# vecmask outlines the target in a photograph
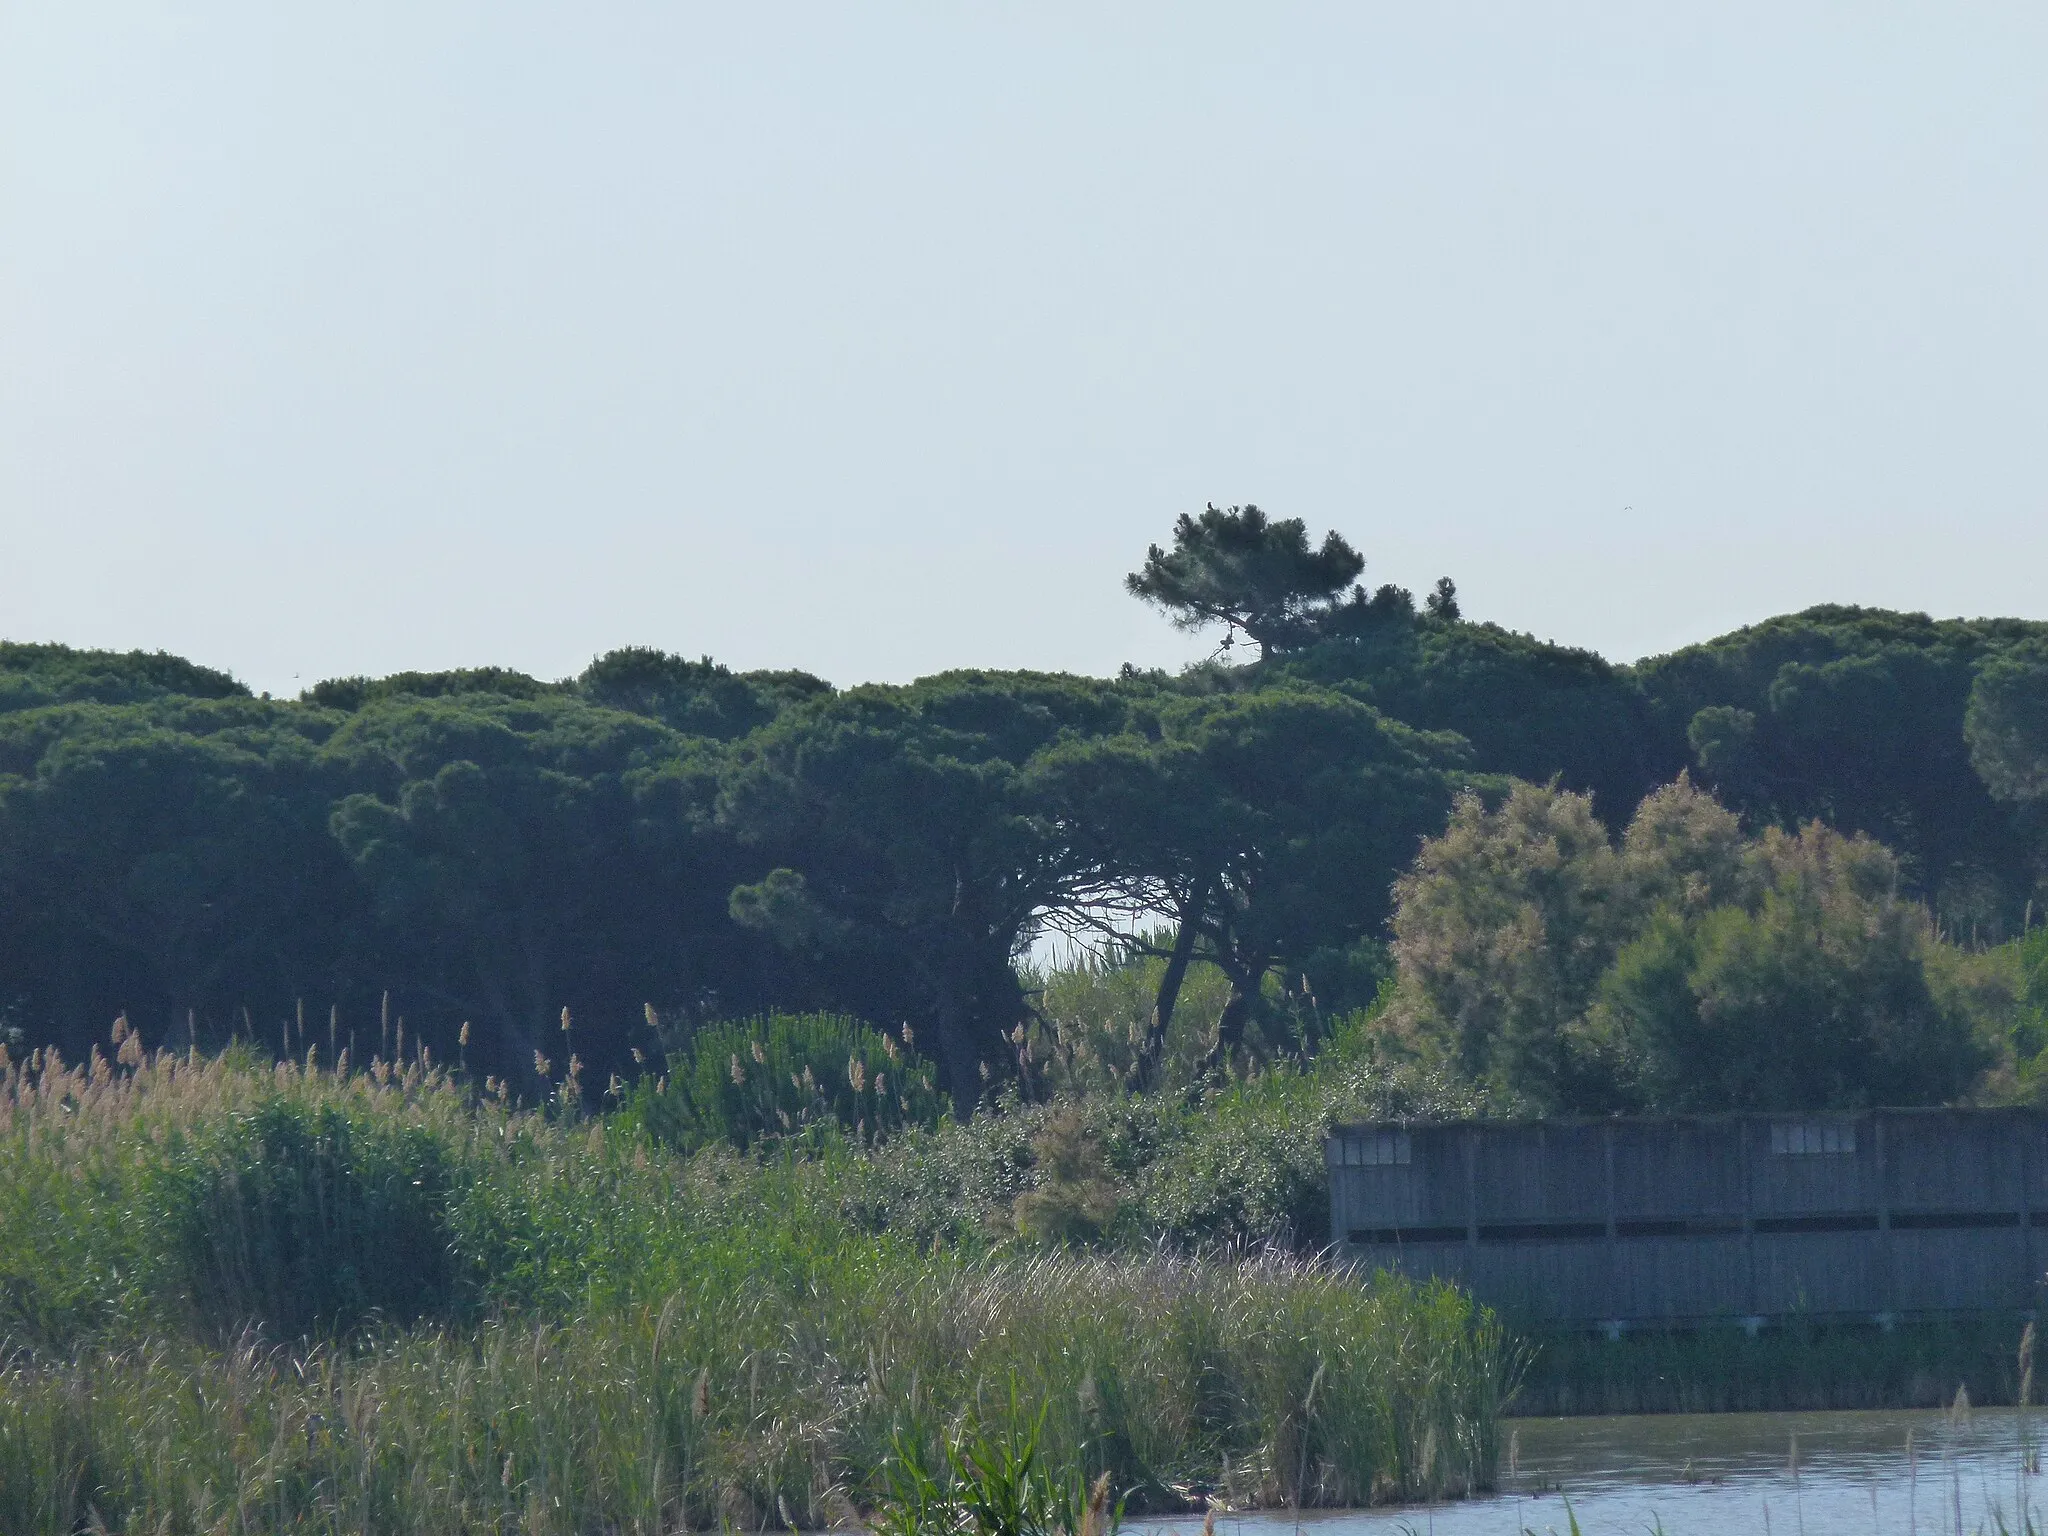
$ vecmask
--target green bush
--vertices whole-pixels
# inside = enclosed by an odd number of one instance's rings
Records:
[[[399,1323],[447,1312],[454,1300],[446,1212],[455,1176],[444,1143],[424,1127],[336,1105],[276,1097],[207,1131],[173,1139],[151,1179],[180,1289],[207,1323],[223,1331],[258,1322],[274,1334],[295,1335],[350,1328],[376,1317]]]
[[[1044,1119],[1031,1144],[1038,1175],[1035,1185],[1018,1196],[1013,1210],[1017,1230],[1024,1236],[1057,1243],[1088,1243],[1104,1237],[1116,1223],[1125,1195],[1108,1168],[1103,1139],[1077,1108],[1064,1107]]]
[[[880,1140],[907,1126],[936,1124],[944,1107],[930,1066],[911,1049],[907,1027],[903,1044],[855,1019],[835,1014],[772,1014],[760,1019],[709,1025],[669,1059],[666,1077],[639,1082],[628,1100],[628,1116],[662,1143],[686,1151],[722,1141],[740,1149],[832,1125],[862,1141]]]
[[[1034,1139],[1044,1110],[1013,1104],[1006,1113],[978,1112],[965,1121],[947,1117],[931,1128],[913,1129],[860,1157],[832,1163],[842,1212],[863,1232],[893,1232],[927,1249],[935,1242],[980,1251],[1014,1233],[1009,1221],[1016,1201],[1035,1181]]]
[[[866,1156],[835,1167],[844,1212],[865,1230],[897,1232],[918,1242],[988,1243],[1021,1228],[1028,1237],[1206,1249],[1277,1246],[1313,1251],[1327,1243],[1329,1189],[1322,1140],[1331,1123],[1380,1118],[1458,1118],[1480,1113],[1484,1100],[1450,1072],[1378,1060],[1353,1020],[1335,1031],[1324,1056],[1309,1068],[1275,1067],[1192,1101],[1178,1097],[1101,1095],[1032,1106],[1007,1100],[998,1109],[902,1135]]]
[[[1324,1056],[1308,1069],[1281,1066],[1239,1082],[1180,1115],[1169,1144],[1146,1162],[1139,1182],[1145,1229],[1182,1244],[1274,1244],[1312,1252],[1329,1243],[1329,1182],[1324,1160],[1324,1138],[1331,1124],[1386,1118],[1463,1118],[1480,1112],[1483,1101],[1471,1085],[1440,1069],[1431,1071],[1373,1060],[1354,1021],[1339,1026]]]

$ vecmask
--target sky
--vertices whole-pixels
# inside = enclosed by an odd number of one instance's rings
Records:
[[[330,676],[497,663],[556,678],[625,643],[858,683],[969,665],[1105,671],[1205,655],[1120,586],[1179,513],[1245,502],[1344,533],[1368,558],[1367,583],[1456,580],[1466,615],[1629,660],[1818,602],[2048,617],[2048,8],[2033,4],[990,4],[166,5],[0,0],[0,638],[176,651],[283,694]]]

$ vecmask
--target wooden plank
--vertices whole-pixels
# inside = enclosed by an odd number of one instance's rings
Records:
[[[1899,1211],[2017,1210],[2022,1202],[2021,1169],[2014,1155],[2014,1125],[2008,1117],[1984,1118],[1955,1113],[1928,1115],[1886,1114],[1888,1205]]]
[[[1758,1234],[1753,1238],[1757,1311],[1765,1315],[1868,1313],[1884,1310],[1877,1288],[1875,1230],[1850,1233]]]
[[[1644,1123],[1621,1122],[1615,1126],[1616,1212],[1619,1220],[1742,1214],[1745,1204],[1739,1145],[1740,1123],[1729,1118],[1707,1121]]]
[[[1647,1321],[1741,1317],[1749,1311],[1748,1253],[1740,1233],[1722,1237],[1645,1237],[1617,1242],[1614,1318]]]
[[[1893,1280],[1890,1311],[1925,1311],[2027,1306],[2024,1239],[2017,1226],[2003,1229],[1955,1230],[1902,1230],[1891,1233]]]

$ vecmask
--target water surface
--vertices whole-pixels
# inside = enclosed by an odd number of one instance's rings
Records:
[[[1500,1494],[1450,1505],[1301,1514],[1304,1536],[1512,1536],[1570,1532],[1566,1501],[1586,1536],[1664,1532],[1668,1536],[1762,1536],[1953,1536],[2048,1527],[2048,1482],[2038,1474],[2035,1447],[2048,1435],[2048,1409],[2025,1416],[2005,1408],[1958,1415],[1935,1412],[1857,1412],[1693,1415],[1511,1420],[1515,1468],[1503,1467]],[[1282,1536],[1297,1524],[1290,1512],[1217,1519],[1218,1536]],[[1183,1517],[1144,1522],[1157,1535],[1197,1536],[1201,1522]]]

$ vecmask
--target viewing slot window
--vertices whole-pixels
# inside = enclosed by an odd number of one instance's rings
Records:
[[[1771,1151],[1773,1155],[1794,1156],[1826,1156],[1853,1155],[1856,1151],[1856,1127],[1849,1123],[1814,1121],[1785,1121],[1772,1124]]]
[[[1378,1167],[1410,1164],[1411,1158],[1410,1139],[1405,1131],[1388,1131],[1344,1137],[1342,1155],[1344,1166]]]

